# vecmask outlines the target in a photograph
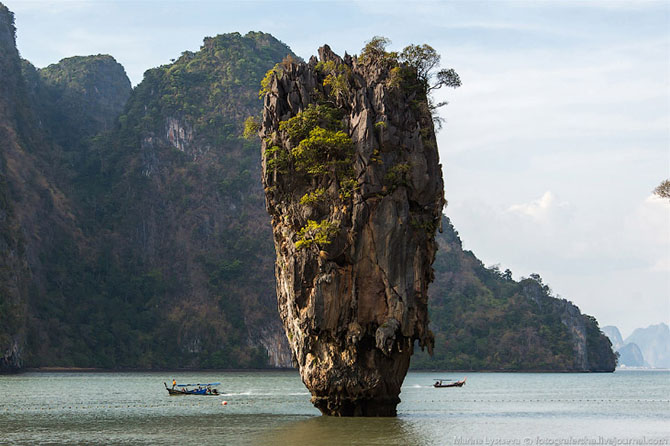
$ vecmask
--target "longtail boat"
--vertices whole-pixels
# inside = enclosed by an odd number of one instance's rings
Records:
[[[465,384],[467,377],[466,377],[459,381],[453,381],[442,379],[438,379],[434,380],[436,381],[433,386],[436,388],[457,387],[461,387]]]
[[[215,383],[195,384],[179,384],[168,387],[164,381],[164,385],[170,396],[171,395],[220,395],[219,391],[214,387],[221,384],[220,382]]]

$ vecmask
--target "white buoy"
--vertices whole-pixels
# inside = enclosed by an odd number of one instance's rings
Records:
[[[225,406],[226,404],[227,406],[227,401],[222,401],[221,405]]]

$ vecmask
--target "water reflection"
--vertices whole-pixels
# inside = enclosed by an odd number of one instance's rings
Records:
[[[321,416],[286,423],[276,428],[264,432],[254,440],[253,445],[279,445],[315,444],[324,445],[415,445],[419,446],[437,444],[430,440],[417,429],[417,425],[410,420],[401,418],[345,418]]]

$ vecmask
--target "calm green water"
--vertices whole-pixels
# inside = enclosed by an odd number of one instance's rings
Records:
[[[670,372],[648,371],[623,371],[612,374],[470,374],[464,388],[433,389],[432,378],[462,378],[456,374],[410,372],[403,385],[397,419],[332,418],[320,416],[309,402],[309,395],[296,372],[136,373],[32,373],[15,376],[0,376],[0,444],[74,444],[275,445],[509,445],[535,446],[577,444],[587,445],[630,444],[670,445]],[[222,396],[169,396],[162,385],[173,378],[180,382],[221,381]]]

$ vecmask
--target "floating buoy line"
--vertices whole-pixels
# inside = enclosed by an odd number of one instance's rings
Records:
[[[208,402],[196,402],[187,404],[172,402],[168,403],[144,404],[135,403],[131,404],[77,404],[17,407],[5,407],[0,409],[0,413],[22,413],[61,410],[103,410],[168,408],[173,409],[179,408],[212,407],[219,406]],[[621,403],[670,404],[670,399],[632,399],[628,400],[591,398],[593,399],[503,399],[496,400],[482,399],[440,400],[430,400],[412,401],[412,404],[440,404],[441,407],[458,409],[452,403],[484,403],[488,404],[507,403],[582,403],[586,402],[595,403]],[[235,407],[241,407],[254,405],[253,401],[241,401],[233,403]],[[434,409],[413,409],[406,412],[419,412],[434,411]],[[220,401],[220,406],[228,406],[228,400]]]
[[[107,410],[156,408],[170,408],[168,409],[203,407],[216,407],[219,405],[205,402],[199,402],[197,403],[184,404],[168,403],[144,404],[137,403],[133,404],[77,404],[38,406],[30,406],[8,407],[0,408],[0,413],[51,411],[56,410]],[[250,406],[254,404],[253,402],[235,402],[235,407],[246,406]],[[229,401],[221,401],[220,406],[228,406]]]

